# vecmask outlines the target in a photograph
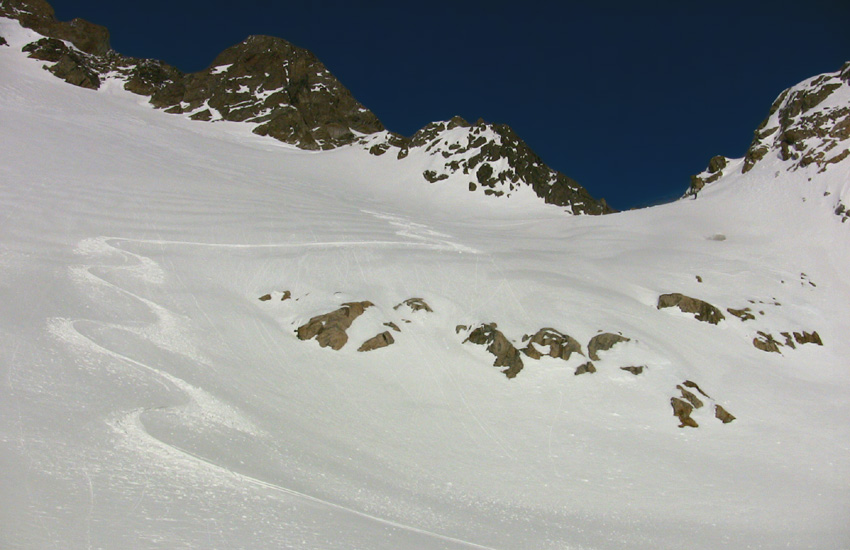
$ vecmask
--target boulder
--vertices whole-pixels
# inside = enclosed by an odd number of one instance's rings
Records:
[[[341,308],[331,312],[311,318],[308,322],[297,329],[297,337],[302,340],[316,339],[321,347],[330,347],[335,350],[339,350],[347,343],[348,337],[346,331],[357,317],[363,314],[366,309],[375,305],[368,301],[345,303]]]
[[[601,360],[598,355],[598,351],[603,351],[611,349],[616,344],[620,342],[628,342],[630,339],[618,334],[610,333],[601,333],[593,337],[588,344],[589,358],[595,361]]]
[[[628,366],[624,367],[620,367],[620,369],[628,372],[636,376],[641,374],[646,367],[644,366]]]
[[[596,369],[592,362],[588,361],[578,367],[574,373],[574,375],[579,375],[587,373],[595,373]]]
[[[694,313],[697,320],[713,324],[717,324],[726,318],[721,311],[716,307],[704,301],[678,293],[662,294],[658,300],[657,309],[661,309],[671,307],[677,307],[682,311],[688,313]]]
[[[395,306],[394,306],[393,310],[397,310],[404,305],[408,306],[413,312],[423,310],[427,312],[433,312],[432,308],[421,298],[410,298]]]
[[[394,344],[394,339],[388,331],[385,331],[366,341],[358,348],[358,352],[365,352],[389,346],[389,345]]]
[[[725,424],[730,423],[737,418],[731,414],[727,411],[720,405],[715,405],[715,417],[720,420]]]
[[[483,324],[474,329],[466,339],[464,343],[468,341],[474,344],[485,345],[488,352],[496,356],[493,366],[500,367],[508,367],[501,372],[509,378],[514,378],[523,368],[523,364],[518,350],[508,340],[501,331],[497,330],[496,323]]]
[[[261,301],[268,301],[272,299],[272,296],[269,294],[265,294],[258,299]]]
[[[549,348],[548,355],[554,358],[559,358],[565,360],[569,360],[571,354],[575,352],[583,355],[580,343],[575,339],[552,328],[543,328],[530,337],[530,341],[524,352],[530,357],[537,359],[541,357],[541,352],[532,346],[535,344]],[[529,336],[525,336],[522,341],[529,340]]]
[[[670,400],[674,416],[678,417],[680,421],[679,428],[690,427],[696,428],[698,426],[697,422],[690,417],[694,407],[689,403],[678,398],[674,397]]]

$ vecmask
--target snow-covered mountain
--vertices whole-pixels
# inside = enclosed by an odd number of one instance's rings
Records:
[[[306,150],[327,150],[357,142],[378,155],[395,146],[400,149],[396,158],[400,161],[413,149],[423,148],[427,153],[422,160],[431,168],[419,169],[420,162],[398,162],[397,172],[415,171],[416,176],[433,183],[457,174],[449,183],[494,196],[510,195],[519,187],[530,187],[544,202],[565,207],[566,211],[578,214],[600,214],[613,212],[604,200],[595,200],[580,184],[549,167],[507,126],[479,122],[473,127],[458,117],[449,122],[429,124],[410,139],[384,130],[383,124],[346,89],[312,53],[277,37],[252,36],[221,53],[206,70],[188,75],[159,60],[130,58],[110,49],[108,29],[84,20],[57,21],[51,6],[42,0],[4,0],[0,5],[0,15],[19,20],[22,25],[39,33],[39,38],[22,47],[31,57],[52,63],[46,66],[54,75],[74,85],[98,90],[106,82],[119,83],[127,90],[150,98],[152,106],[196,120],[245,122],[257,135],[266,135]],[[457,127],[471,128],[465,132],[442,133]]]
[[[769,149],[757,159],[714,159],[696,196],[658,207],[603,216],[579,216],[591,199],[545,202],[521,172],[559,181],[504,127],[452,119],[405,139],[385,131],[355,132],[350,144],[313,152],[254,132],[257,124],[224,120],[209,125],[155,108],[120,75],[97,72],[98,87],[72,86],[53,76],[64,62],[29,57],[48,30],[21,25],[18,18],[0,17],[0,295],[0,546],[6,548],[332,548],[395,549],[844,548],[850,540],[850,438],[849,247],[850,161],[845,129],[850,98],[846,70],[808,80],[783,94],[753,146]],[[89,54],[70,33],[57,38],[73,55],[103,56],[103,40]],[[201,110],[183,95],[181,110]]]

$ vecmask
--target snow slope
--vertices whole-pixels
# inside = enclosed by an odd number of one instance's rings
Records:
[[[832,213],[838,199],[850,204],[850,161],[787,173],[781,160],[765,158],[745,175],[735,170],[688,201],[604,217],[569,216],[520,190],[508,202],[396,172],[397,164],[352,146],[313,154],[258,136],[236,123],[203,124],[155,111],[116,84],[93,91],[64,84],[19,52],[31,32],[0,18],[0,76],[0,504],[0,546],[6,548],[337,548],[386,549],[845,548],[850,544],[850,364],[849,226]],[[455,326],[493,322],[519,346],[521,336],[551,325],[585,344],[599,331],[621,332],[632,340],[603,353],[595,374],[573,375],[585,358],[531,360],[513,381],[491,366],[493,357],[455,332]],[[357,299],[376,303],[350,329],[351,342],[339,352],[297,339],[293,331],[310,318]],[[738,419],[724,425],[703,409],[694,413],[699,429],[680,429],[669,404],[683,380],[692,380]],[[725,308],[752,307],[757,319],[743,322],[729,314],[717,327],[654,305],[660,293],[681,292]],[[766,354],[751,345],[757,331],[818,331],[824,343]],[[394,346],[362,354],[355,348],[391,320],[401,327]],[[412,296],[425,298],[435,312],[412,312],[393,306]],[[647,365],[640,377],[618,369],[626,365]]]

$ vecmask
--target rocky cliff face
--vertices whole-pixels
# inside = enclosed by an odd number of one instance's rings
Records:
[[[366,147],[374,156],[391,152],[399,161],[418,154],[432,157],[420,174],[426,181],[437,182],[452,177],[471,191],[504,198],[527,186],[546,203],[558,205],[575,214],[604,214],[614,211],[602,200],[595,200],[580,184],[547,166],[509,126],[478,121],[474,126],[458,117],[426,126],[409,139],[386,131],[376,116],[357,101],[313,54],[282,39],[255,35],[221,53],[208,69],[188,75],[162,61],[125,57],[110,48],[108,31],[103,27],[78,18],[68,22],[58,22],[50,5],[43,0],[0,0],[0,16],[13,18],[45,37],[23,47],[30,56],[53,64],[45,68],[69,83],[97,90],[105,79],[120,80],[128,91],[150,97],[151,104],[170,113],[182,114],[196,120],[246,122],[254,125],[253,131],[308,150],[324,150],[355,143]]]
[[[731,169],[740,165],[743,173],[749,172],[759,161],[771,155],[785,161],[789,172],[813,165],[821,172],[825,171],[831,166],[850,156],[850,61],[838,71],[816,76],[782,92],[770,108],[768,115],[755,131],[755,135],[742,163],[730,163],[728,159],[719,156],[712,158],[706,171],[691,178],[691,186],[687,194],[694,194],[706,185],[719,179]]]
[[[432,123],[421,129],[411,138],[385,133],[361,139],[373,155],[391,154],[401,161],[415,156],[428,158],[428,168],[422,171],[422,178],[433,183],[451,178],[460,180],[472,192],[478,192],[497,197],[508,197],[525,186],[531,188],[535,194],[547,203],[565,207],[575,214],[604,214],[613,212],[604,199],[596,200],[576,181],[548,167],[508,125],[487,123],[481,120],[472,125],[458,116],[448,121]]]

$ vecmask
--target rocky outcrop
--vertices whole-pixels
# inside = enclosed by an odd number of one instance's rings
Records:
[[[725,424],[727,424],[735,420],[737,418],[727,411],[720,405],[715,405],[715,417],[720,420]]]
[[[691,176],[690,182],[690,186],[685,196],[697,195],[698,192],[703,189],[705,185],[718,180],[724,175],[724,171],[728,165],[729,159],[723,156],[715,156],[709,162],[708,168],[700,174]]]
[[[756,316],[751,313],[751,308],[746,307],[741,309],[727,308],[727,312],[734,316],[738,318],[743,322],[750,320],[754,320]]]
[[[716,307],[704,301],[683,295],[679,293],[662,294],[658,300],[657,309],[673,307],[677,307],[682,311],[686,313],[694,313],[697,320],[713,324],[717,324],[726,318],[721,311]]]
[[[473,330],[464,341],[479,345],[483,345],[487,346],[487,351],[496,357],[493,366],[500,367],[508,367],[501,372],[509,378],[514,378],[523,368],[523,363],[518,350],[512,344],[497,327],[496,323],[491,323],[487,324],[483,324]]]
[[[266,294],[260,297],[259,298],[260,301],[270,301],[272,298],[271,294]]]
[[[597,371],[593,363],[588,361],[578,367],[574,373],[574,375],[579,375],[589,373],[594,373]]]
[[[29,28],[44,36],[70,42],[79,50],[85,53],[98,56],[106,55],[110,50],[109,31],[104,27],[79,18],[66,22],[57,21],[52,6],[44,0],[4,0],[0,5],[0,16],[16,19],[25,27]]]
[[[679,418],[680,423],[679,427],[682,428],[687,427],[691,427],[695,428],[698,427],[698,423],[690,416],[695,408],[691,404],[679,398],[673,397],[670,401],[673,411],[673,415]]]
[[[621,370],[628,372],[636,376],[642,374],[643,370],[647,367],[643,366],[626,366],[624,367],[620,367]]]
[[[297,337],[302,340],[316,339],[321,347],[330,347],[335,350],[341,349],[348,342],[348,336],[346,332],[356,318],[363,314],[366,309],[375,305],[368,301],[345,303],[341,308],[331,312],[311,318],[308,322],[297,329]]]
[[[473,125],[458,116],[448,121],[432,123],[419,130],[411,139],[388,133],[364,139],[363,143],[370,152],[379,156],[393,150],[397,160],[405,159],[418,150],[433,159],[432,167],[425,170],[422,175],[427,182],[435,183],[455,177],[472,192],[479,192],[496,197],[508,197],[523,187],[530,187],[544,202],[564,207],[574,214],[603,214],[613,212],[604,200],[596,200],[578,183],[547,166],[508,125],[492,124],[479,120]]]
[[[151,103],[170,112],[196,114],[208,111],[213,119],[257,123],[253,133],[267,135],[307,150],[329,149],[354,142],[355,133],[368,134],[383,130],[383,126],[374,114],[357,102],[350,93],[313,54],[282,39],[268,36],[251,36],[244,41],[222,52],[206,70],[177,79],[153,93]]]
[[[780,332],[780,336],[784,337],[784,342],[777,339],[771,334],[763,331],[758,331],[756,336],[753,340],[753,344],[756,348],[766,352],[770,352],[781,353],[780,348],[785,347],[796,349],[797,345],[809,344],[824,345],[817,331],[809,332],[804,331],[792,333],[788,331]]]
[[[410,298],[395,306],[393,309],[396,310],[404,306],[406,306],[414,312],[418,311],[433,312],[432,308],[421,298]]]
[[[8,42],[6,40],[3,36],[0,36],[0,46],[8,46]]]
[[[579,342],[570,336],[560,332],[552,328],[543,328],[532,336],[526,335],[522,338],[523,342],[528,341],[527,347],[522,350],[527,356],[539,360],[542,356],[541,352],[534,347],[534,344],[549,348],[546,354],[551,357],[565,360],[569,360],[572,353],[577,353],[583,355],[581,346]]]
[[[630,341],[630,339],[619,334],[609,333],[602,333],[594,336],[590,341],[588,345],[588,353],[591,360],[600,361],[598,354],[599,351],[605,351],[610,349],[617,343]]]
[[[685,380],[681,385],[677,385],[676,388],[680,393],[680,397],[672,397],[670,401],[674,416],[678,417],[680,421],[679,428],[688,427],[698,428],[698,423],[691,416],[694,410],[700,409],[704,406],[704,402],[692,392],[684,388],[689,388],[696,391],[705,399],[711,400],[711,397],[704,392],[697,384],[689,380]],[[729,423],[737,418],[720,405],[713,403],[715,417],[725,424]]]
[[[358,352],[366,352],[386,347],[395,343],[394,339],[388,331],[385,331],[366,341],[358,348]]]

